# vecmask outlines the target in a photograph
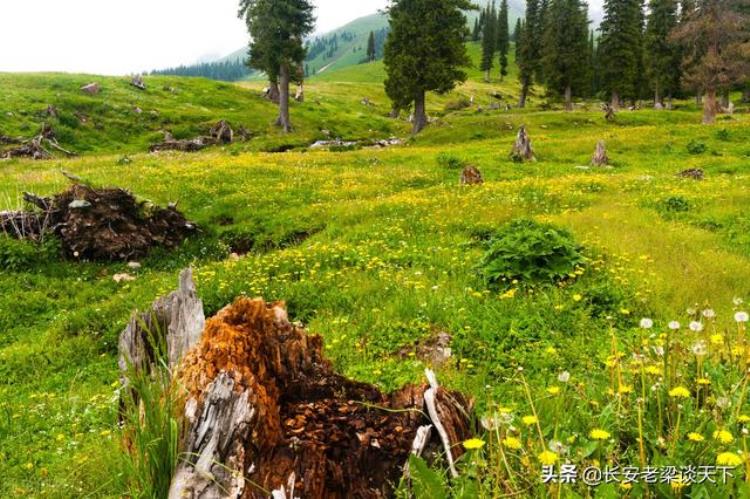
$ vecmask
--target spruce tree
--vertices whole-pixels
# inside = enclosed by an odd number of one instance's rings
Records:
[[[750,77],[749,37],[750,29],[750,0],[701,0],[696,9],[689,13],[673,33],[671,39],[679,43],[684,47],[683,56],[683,83],[692,88],[702,89],[705,93],[703,123],[713,124],[718,110],[717,93],[729,91],[734,85],[745,83]]]
[[[500,75],[502,80],[508,73],[508,55],[510,39],[508,17],[508,0],[501,0],[500,10],[498,16],[497,41],[497,48],[499,52]]]
[[[537,20],[537,24],[535,33],[538,38],[538,53],[541,58],[544,51],[544,41],[543,39],[548,21],[549,0],[539,0],[539,8]],[[536,83],[541,84],[545,83],[544,66],[540,60],[535,69],[535,79]]]
[[[464,41],[467,31],[465,11],[473,9],[473,4],[468,0],[393,0],[388,10],[391,28],[385,47],[385,66],[387,75],[385,89],[395,109],[407,109],[414,105],[413,133],[419,133],[427,124],[425,101],[426,92],[431,91],[443,94],[453,90],[457,83],[465,82],[467,75],[463,69],[471,64]]]
[[[376,58],[376,48],[375,35],[372,30],[369,35],[368,41],[367,54],[367,61],[370,62],[374,61]]]
[[[276,123],[287,133],[292,130],[289,112],[290,82],[294,80],[301,84],[302,67],[307,52],[303,44],[304,38],[311,33],[314,27],[313,5],[306,0],[240,0],[239,17],[245,19],[251,39],[249,65],[254,68],[266,73],[273,86],[278,83],[279,93],[279,116]]]
[[[472,31],[472,41],[476,42],[479,41],[481,36],[480,29],[479,19],[477,17],[474,22],[474,27]]]
[[[523,108],[525,106],[529,91],[534,81],[534,76],[540,63],[540,42],[541,34],[539,28],[539,4],[538,0],[527,0],[526,5],[526,16],[518,37],[516,53],[516,61],[519,68],[519,78],[521,85],[521,90],[519,100],[519,107]]]
[[[547,18],[543,41],[544,49],[542,59],[543,72],[545,76],[548,90],[551,94],[564,97],[566,110],[572,110],[572,96],[584,96],[587,92],[588,70],[588,60],[584,56],[589,48],[588,13],[586,5],[579,0],[552,0],[546,14]]]
[[[595,34],[594,30],[591,30],[589,38],[588,56],[589,74],[589,87],[588,96],[596,96],[599,91],[598,74],[597,49]]]
[[[636,98],[638,90],[640,55],[642,34],[641,30],[642,16],[640,0],[604,0],[604,19],[601,25],[601,35],[599,45],[599,66],[601,70],[601,81],[603,88],[611,97],[611,104],[614,109],[618,109],[623,98]]]
[[[482,55],[479,69],[485,73],[485,81],[490,82],[490,76],[494,63],[494,56],[496,51],[497,39],[496,30],[497,26],[496,13],[493,1],[492,6],[488,6],[485,12],[485,20],[482,41]]]
[[[679,52],[674,42],[668,38],[677,25],[677,0],[650,0],[645,37],[645,54],[647,73],[654,98],[654,106],[658,109],[662,109],[664,96],[671,96],[677,89],[676,85],[679,81]]]
[[[520,34],[522,27],[522,22],[521,18],[518,18],[515,26],[514,29],[511,40],[513,41],[516,46],[515,50],[517,51],[517,48],[518,42],[520,38]]]

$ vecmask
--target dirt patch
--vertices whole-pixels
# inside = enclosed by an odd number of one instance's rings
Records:
[[[408,386],[394,394],[384,394],[375,386],[349,380],[334,372],[330,363],[323,357],[323,341],[289,322],[283,303],[267,304],[263,301],[241,298],[208,321],[200,343],[184,358],[178,373],[179,382],[190,393],[186,408],[188,431],[183,449],[190,459],[179,466],[172,484],[171,497],[222,491],[221,496],[252,498],[268,497],[268,491],[284,491],[292,497],[327,498],[379,498],[389,496],[400,479],[417,436],[427,436],[434,424],[432,444],[450,449],[449,463],[462,453],[460,442],[473,434],[469,414],[473,405],[460,394],[446,391],[433,380],[429,386]],[[431,440],[425,438],[420,450]]]
[[[35,206],[36,210],[16,212],[5,212],[0,215],[0,231],[13,237],[40,241],[47,235],[53,235],[59,238],[66,256],[79,259],[98,260],[128,260],[145,256],[152,247],[174,248],[196,230],[196,226],[190,222],[172,205],[165,208],[156,207],[145,201],[139,201],[128,191],[116,188],[97,189],[77,183],[65,191],[50,198],[43,198],[27,192],[24,196],[26,201]]]

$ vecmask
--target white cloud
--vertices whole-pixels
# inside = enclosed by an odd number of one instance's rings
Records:
[[[127,2],[107,0],[0,0],[0,71],[60,71],[105,74],[124,74],[194,62],[209,55],[227,54],[240,48],[248,42],[244,22],[237,18],[238,0],[131,0]],[[316,0],[319,32],[328,31],[358,17],[370,14],[387,5],[387,0]]]

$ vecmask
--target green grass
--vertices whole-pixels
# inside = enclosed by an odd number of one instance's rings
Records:
[[[126,492],[108,464],[121,448],[117,424],[117,338],[133,309],[142,309],[175,286],[179,268],[194,265],[200,294],[210,315],[241,294],[287,301],[291,315],[325,337],[327,353],[344,374],[391,389],[422,378],[423,363],[396,353],[440,329],[453,334],[456,362],[440,371],[441,381],[475,395],[480,415],[508,404],[520,415],[529,410],[516,373],[520,365],[534,393],[543,393],[562,369],[589,383],[565,400],[584,406],[606,391],[611,327],[628,340],[642,315],[662,322],[684,317],[685,307],[710,304],[730,324],[734,297],[750,297],[750,240],[747,236],[750,120],[741,113],[712,128],[699,126],[700,112],[687,102],[674,112],[620,112],[615,123],[606,123],[594,104],[573,113],[540,109],[538,95],[529,110],[444,112],[445,105],[463,95],[489,103],[488,91],[496,89],[512,98],[518,90],[514,77],[486,84],[473,69],[471,80],[452,95],[429,97],[430,114],[441,118],[405,147],[335,153],[295,151],[275,155],[261,150],[279,143],[306,144],[327,129],[345,139],[407,134],[409,124],[386,119],[389,106],[380,84],[381,64],[330,72],[307,85],[307,102],[292,109],[298,131],[286,138],[269,128],[275,110],[257,96],[255,85],[231,86],[200,80],[153,78],[145,95],[131,89],[125,80],[63,75],[0,75],[0,108],[14,112],[0,115],[1,133],[31,135],[41,120],[36,114],[52,102],[61,110],[60,143],[86,154],[79,158],[40,162],[21,160],[1,162],[0,209],[15,208],[24,189],[47,195],[65,187],[60,167],[100,185],[119,185],[158,203],[180,200],[180,208],[203,228],[203,234],[171,254],[157,251],[144,261],[134,283],[115,284],[112,275],[126,270],[124,264],[77,263],[55,260],[0,274],[0,497],[118,496]],[[564,285],[515,291],[488,289],[477,267],[485,251],[479,238],[520,217],[564,226],[583,247],[590,262],[584,273]],[[220,118],[248,126],[260,135],[253,142],[191,154],[140,154],[167,124],[188,137]],[[611,422],[605,408],[562,411],[541,396],[540,416],[551,439],[553,414],[569,414],[565,428],[585,438],[590,421]],[[539,161],[518,165],[507,156],[519,124],[527,124]],[[458,170],[437,159],[448,154],[479,167],[486,179],[484,187],[460,188]],[[598,139],[606,139],[614,170],[585,169]],[[255,241],[252,252],[238,261],[229,260],[229,245],[240,240]],[[736,379],[719,369],[714,375],[717,396],[731,390]],[[679,179],[674,174],[690,166],[707,170],[704,182]],[[80,96],[76,88],[95,79],[105,88],[99,97]],[[64,122],[76,109],[89,113],[94,123],[69,127]],[[664,209],[673,196],[686,200],[686,212]],[[690,154],[688,144],[699,140],[707,146],[704,153]],[[117,164],[122,153],[131,154],[131,165]],[[141,118],[129,113],[134,104],[143,107]],[[364,96],[374,102],[370,108],[358,103]],[[635,463],[632,442],[626,462]],[[311,236],[296,244],[301,232]]]

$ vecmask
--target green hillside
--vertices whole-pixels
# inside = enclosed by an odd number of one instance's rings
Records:
[[[720,117],[716,127],[700,126],[700,111],[692,100],[675,102],[675,110],[620,110],[613,121],[605,120],[597,101],[577,102],[575,111],[565,112],[535,88],[526,110],[504,108],[517,100],[518,85],[515,65],[507,78],[486,83],[478,67],[479,45],[471,43],[469,80],[449,95],[428,95],[429,127],[413,138],[405,116],[390,120],[382,62],[332,67],[307,82],[305,103],[292,103],[293,134],[282,135],[272,126],[277,109],[259,95],[264,82],[220,83],[203,79],[148,77],[146,92],[134,89],[126,79],[64,74],[0,74],[0,135],[30,137],[47,121],[55,128],[60,144],[81,154],[74,158],[0,160],[0,211],[19,209],[24,190],[48,196],[69,186],[61,168],[99,186],[118,186],[161,205],[174,202],[201,231],[173,251],[156,250],[132,267],[125,263],[64,260],[55,244],[0,239],[0,498],[139,497],[145,472],[133,469],[119,415],[118,337],[132,314],[174,289],[180,269],[191,266],[208,316],[241,296],[286,301],[290,317],[324,338],[326,355],[341,374],[390,390],[424,381],[425,367],[434,367],[443,386],[470,394],[484,425],[457,465],[459,478],[429,473],[431,488],[419,497],[701,497],[748,497],[743,471],[750,414],[747,392],[750,351],[743,315],[750,297],[750,115],[746,104]],[[569,462],[583,469],[609,463],[621,466],[708,466],[733,462],[735,476],[725,484],[603,484],[594,492],[581,481],[553,486],[539,481],[543,464]],[[167,130],[182,138],[200,134],[221,118],[251,130],[253,139],[196,153],[147,154],[148,146]],[[328,137],[362,140],[393,136],[404,138],[402,147],[308,150],[310,142]],[[536,155],[534,162],[514,163],[509,153],[521,124],[528,128]],[[420,348],[444,332],[450,336],[451,359],[438,366]],[[463,166],[474,165],[483,174],[483,185],[459,186]],[[591,167],[591,157],[598,140],[606,142],[611,167]],[[95,80],[103,86],[100,95],[84,95],[78,87]],[[704,172],[704,180],[678,175],[687,168]],[[56,107],[57,117],[45,116],[47,105]],[[135,280],[115,281],[124,272]]]

